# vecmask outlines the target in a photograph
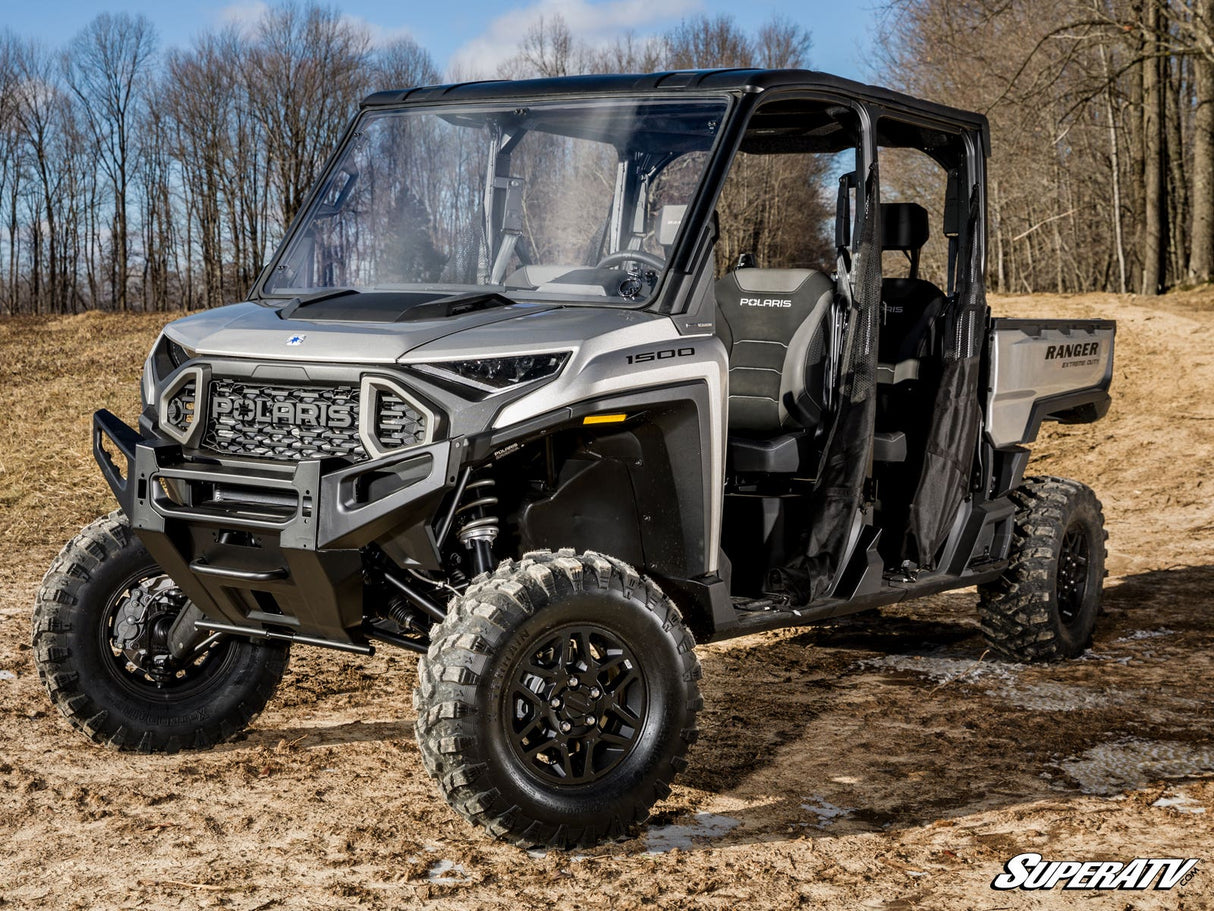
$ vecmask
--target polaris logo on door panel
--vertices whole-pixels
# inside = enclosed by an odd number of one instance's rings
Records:
[[[792,299],[771,299],[749,298],[741,298],[740,302],[742,306],[761,307],[790,308],[793,302]]]
[[[212,405],[212,414],[217,417],[230,414],[239,421],[248,423],[320,426],[336,429],[343,429],[355,426],[354,404],[332,404],[324,402],[297,402],[225,396],[215,396]]]
[[[1194,877],[1198,859],[1166,858],[1137,858],[1127,863],[1112,861],[1047,861],[1038,853],[1023,853],[1012,858],[1004,865],[1004,872],[993,879],[991,887],[997,890],[1049,890],[1060,884],[1067,890],[1115,891],[1120,890],[1143,891],[1148,890],[1165,891],[1187,883]]]
[[[1099,350],[1099,342],[1090,342],[1062,345],[1048,345],[1044,356],[1046,360],[1081,358],[1095,356]]]

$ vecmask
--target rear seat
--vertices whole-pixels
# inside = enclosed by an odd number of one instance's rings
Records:
[[[923,400],[921,379],[926,359],[931,357],[936,320],[946,303],[945,295],[937,286],[918,277],[920,252],[930,237],[928,213],[923,207],[912,203],[882,203],[882,250],[907,253],[910,263],[910,277],[883,279],[882,300],[878,342],[877,381],[879,385],[879,402],[874,453],[874,461],[904,461],[907,453],[907,432],[915,436],[916,422],[927,420],[920,407]]]

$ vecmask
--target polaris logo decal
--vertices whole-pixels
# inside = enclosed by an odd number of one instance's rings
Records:
[[[217,418],[229,415],[241,423],[314,426],[335,429],[346,429],[354,426],[356,405],[352,404],[332,404],[324,402],[306,402],[274,401],[233,396],[215,396],[212,401],[212,415]]]
[[[1050,890],[1061,883],[1064,890],[1114,891],[1119,890],[1142,891],[1166,891],[1189,882],[1194,878],[1198,859],[1168,858],[1137,858],[1127,863],[1112,861],[1047,861],[1038,853],[1022,853],[1006,862],[1003,873],[995,877],[991,884],[994,890]]]
[[[1048,345],[1044,356],[1046,360],[1085,358],[1095,356],[1099,351],[1099,342],[1090,342],[1062,345]]]
[[[285,345],[292,346],[298,346],[303,344],[306,339],[306,335],[302,334],[296,334],[288,338]]]
[[[792,299],[772,299],[750,298],[741,298],[740,302],[742,306],[759,307],[791,308],[793,303]]]

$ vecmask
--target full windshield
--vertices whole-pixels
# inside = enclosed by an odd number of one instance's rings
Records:
[[[355,130],[262,288],[271,296],[302,297],[330,290],[432,292],[434,296],[495,293],[517,300],[568,300],[636,306],[653,295],[702,175],[725,112],[725,99],[658,101],[587,100],[492,107],[455,106],[365,113]]]

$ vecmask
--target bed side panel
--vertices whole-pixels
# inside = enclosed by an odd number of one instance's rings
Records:
[[[1033,442],[1043,420],[1057,420],[1067,423],[1080,423],[1097,420],[1108,410],[1116,324],[1108,320],[1023,320],[993,319],[989,339],[990,364],[986,422],[986,431],[992,446],[999,448]]]

